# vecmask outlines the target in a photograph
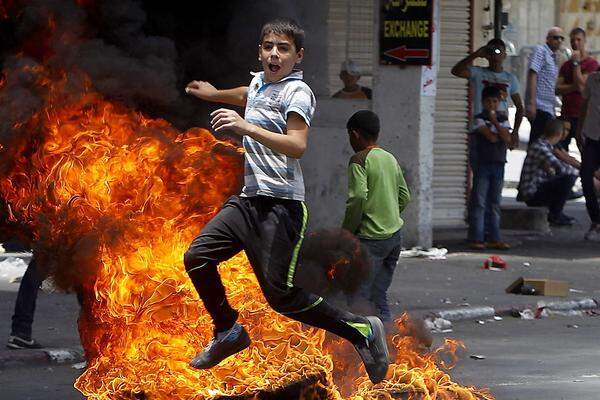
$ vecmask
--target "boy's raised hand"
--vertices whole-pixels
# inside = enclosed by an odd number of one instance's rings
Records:
[[[243,135],[247,133],[249,128],[250,124],[241,117],[236,111],[223,108],[221,108],[214,111],[210,114],[212,118],[211,123],[212,128],[217,132],[225,130],[230,130],[235,133],[239,135]]]
[[[186,86],[185,91],[187,94],[191,94],[202,99],[209,100],[218,93],[218,90],[211,84],[205,81],[199,81],[193,80]]]

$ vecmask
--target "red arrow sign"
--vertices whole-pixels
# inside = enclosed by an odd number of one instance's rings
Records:
[[[401,46],[384,52],[384,55],[397,59],[401,61],[406,61],[407,58],[429,58],[429,49],[408,49],[405,44]]]

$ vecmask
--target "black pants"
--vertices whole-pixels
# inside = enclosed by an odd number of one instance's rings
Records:
[[[568,151],[569,147],[570,144],[572,139],[575,138],[579,120],[578,118],[570,117],[569,116],[568,121],[570,124],[570,128],[568,137],[558,143],[558,147],[562,148],[563,150]]]
[[[30,340],[32,333],[32,327],[38,294],[38,291],[43,281],[46,277],[45,273],[41,271],[34,255],[32,258],[20,283],[15,306],[14,314],[12,320],[11,335],[18,336]]]
[[[531,125],[531,128],[529,142],[529,146],[539,138],[543,135],[547,122],[556,118],[552,114],[538,109],[536,112],[536,116],[533,121],[530,121]]]
[[[561,214],[573,186],[577,178],[575,175],[560,175],[540,185],[535,194],[531,199],[526,201],[527,206],[543,206],[548,207],[550,216],[557,217]]]
[[[320,297],[294,286],[294,277],[308,216],[306,208],[302,202],[261,196],[247,198],[243,197],[233,196],[225,204],[221,210],[203,229],[200,235],[194,239],[184,257],[184,264],[191,279],[215,325],[215,331],[220,332],[228,329],[237,321],[238,313],[227,302],[225,291],[216,266],[244,249],[267,301],[274,310],[298,321],[327,330],[354,343],[364,339],[369,329],[368,321],[364,318],[332,307]]]
[[[600,166],[600,141],[590,139],[586,138],[583,149],[581,168],[581,179],[586,203],[586,207],[592,223],[596,224],[600,224],[600,208],[594,186],[594,173]]]

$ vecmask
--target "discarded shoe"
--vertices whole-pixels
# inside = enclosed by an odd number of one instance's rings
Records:
[[[240,325],[236,323],[232,328],[227,331],[216,334],[215,336],[201,352],[196,355],[190,363],[190,366],[197,369],[207,369],[215,366],[225,359],[249,347],[251,340],[246,330]]]
[[[386,340],[384,326],[382,322],[378,317],[368,315],[367,319],[371,326],[371,333],[367,339],[362,343],[355,343],[354,346],[362,360],[370,380],[375,384],[381,382],[386,376],[389,366],[389,353]]]
[[[10,349],[39,349],[43,347],[40,343],[33,339],[26,339],[22,337],[14,335],[10,335],[8,339],[6,347]]]

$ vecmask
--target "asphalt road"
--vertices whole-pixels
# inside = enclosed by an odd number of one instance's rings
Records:
[[[555,317],[534,321],[509,318],[481,325],[471,321],[455,323],[453,332],[445,335],[464,341],[467,348],[456,366],[450,373],[453,378],[462,384],[489,388],[498,400],[598,400],[600,389],[600,342],[598,335],[600,328],[600,317]],[[72,400],[84,398],[71,385],[80,372],[66,365],[62,366],[29,367],[0,370],[1,398],[5,400]],[[471,354],[485,355],[485,360],[475,360],[470,358]],[[436,342],[441,341],[442,335],[436,335]],[[576,329],[568,325],[577,325]]]
[[[480,387],[488,387],[498,400],[598,400],[600,396],[600,340],[598,336],[600,329],[600,317],[555,317],[539,320],[522,320],[509,317],[497,322],[488,322],[484,326],[472,321],[455,324],[453,333],[447,336],[463,340],[468,348],[465,356],[450,374],[462,384],[470,384]],[[475,360],[468,357],[472,354],[485,355],[485,360]]]

